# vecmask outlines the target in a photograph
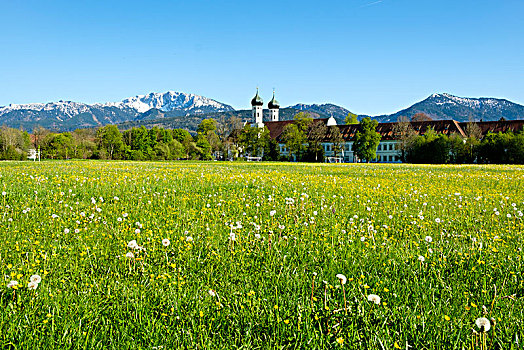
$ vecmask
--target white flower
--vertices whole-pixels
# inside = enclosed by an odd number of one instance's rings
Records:
[[[210,296],[215,297],[216,296],[216,292],[214,290],[210,289],[208,292]]]
[[[136,241],[137,240],[133,240],[129,242],[128,243],[128,248],[134,249],[138,249],[139,247]]]
[[[163,246],[168,247],[170,244],[170,240],[166,238],[162,240],[162,242]]]
[[[425,260],[424,256],[419,256],[418,259],[419,261],[424,262]]]
[[[367,300],[375,303],[375,304],[380,305],[381,299],[378,295],[373,294],[369,294],[371,295],[368,295],[367,299],[369,299]]]
[[[12,288],[18,285],[18,281],[14,280],[10,281],[7,285],[7,288]]]
[[[253,236],[257,239],[260,239],[261,237],[262,236],[258,233],[257,233]]]
[[[343,285],[346,284],[347,280],[346,276],[345,276],[342,274],[337,274],[336,277],[341,281],[339,282]]]
[[[7,192],[3,191],[2,194],[2,196],[6,196]]]
[[[127,252],[129,253],[126,253],[125,257],[126,255],[126,259],[127,258],[133,259],[134,258],[134,254],[131,252]]]
[[[229,236],[229,239],[232,241],[236,241],[236,236],[234,232],[231,232]]]
[[[276,214],[276,210],[271,210],[270,212],[270,216],[274,216]]]
[[[436,218],[435,221],[436,223],[440,223],[441,222],[440,218]]]
[[[38,284],[41,282],[41,277],[38,275],[33,275],[30,277],[30,281]]]
[[[136,229],[135,230],[135,234],[140,234],[141,230],[138,228]]]
[[[426,236],[425,239],[426,242],[431,243],[432,241],[433,240],[431,236]]]
[[[364,242],[366,238],[364,237],[362,237],[360,238],[361,242]]]
[[[40,283],[33,282],[29,282],[27,288],[28,286],[28,289],[32,290],[36,290],[38,288],[39,284]]]
[[[434,251],[430,248],[429,247],[428,251],[431,255],[433,252]]]
[[[191,236],[187,236],[186,239],[187,242],[193,242],[193,238]]]
[[[67,234],[71,231],[67,228],[65,228],[64,231],[65,234]]]
[[[476,319],[475,323],[482,333],[483,332],[487,332],[490,330],[491,326],[489,319],[482,317],[477,319]]]

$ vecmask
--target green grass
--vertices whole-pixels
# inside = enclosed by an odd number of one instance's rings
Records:
[[[0,164],[2,216],[0,220],[0,269],[4,280],[0,290],[0,346],[5,348],[116,349],[236,348],[253,349],[322,349],[326,348],[373,349],[471,349],[476,318],[483,316],[496,320],[486,338],[489,349],[522,349],[524,336],[523,230],[524,170],[516,166],[424,166],[367,164],[343,165],[320,165],[277,163],[163,163],[72,161],[68,162],[12,162]],[[26,288],[30,277],[36,273],[43,278],[36,291]],[[381,297],[380,306],[367,300],[371,293]],[[336,274],[348,277],[343,290]],[[11,279],[19,282],[18,288],[6,288]],[[133,239],[144,250],[127,247]],[[164,238],[170,239],[170,246],[161,245]]]

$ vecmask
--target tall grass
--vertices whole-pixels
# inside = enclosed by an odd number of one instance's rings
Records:
[[[0,222],[0,267],[4,281],[0,289],[0,345],[6,348],[164,349],[187,348],[255,348],[468,349],[484,346],[490,349],[522,349],[524,322],[522,236],[524,229],[524,169],[514,166],[325,165],[289,164],[75,162],[5,163],[0,164],[1,217]],[[480,316],[491,320],[490,331],[483,333],[474,323]],[[31,276],[36,274],[42,278],[35,291],[26,288]],[[20,283],[12,289],[6,286],[13,280]],[[347,277],[344,286],[336,275]]]

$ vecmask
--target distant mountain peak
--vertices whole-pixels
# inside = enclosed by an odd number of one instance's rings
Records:
[[[212,99],[198,95],[172,91],[168,91],[164,93],[158,93],[154,92],[144,95],[139,95],[125,99],[121,103],[125,106],[136,109],[138,112],[142,113],[152,108],[155,108],[163,111],[182,110],[194,114],[209,112],[217,112],[230,111],[235,110],[231,106],[224,104]]]
[[[459,97],[448,93],[434,93],[424,100],[396,113],[390,115],[374,117],[381,122],[395,122],[401,115],[409,118],[418,113],[424,113],[437,120],[452,119],[459,121],[477,120],[498,120],[503,117],[509,120],[524,119],[524,106],[509,101],[505,99],[489,98],[484,97],[476,98]]]
[[[76,128],[94,127],[101,125],[119,123],[143,118],[142,114],[152,109],[157,109],[163,112],[170,112],[182,116],[221,112],[234,111],[233,107],[203,96],[172,91],[161,93],[151,92],[147,94],[128,98],[120,102],[113,102],[89,104],[61,100],[57,102],[21,104],[12,104],[0,108],[0,124],[16,127],[32,128],[33,126],[38,125],[55,130],[70,130]]]

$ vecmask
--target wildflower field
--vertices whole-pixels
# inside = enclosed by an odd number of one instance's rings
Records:
[[[8,349],[45,348],[121,349],[324,348],[375,349],[522,349],[524,341],[523,223],[524,199],[524,168],[515,166],[425,166],[374,164],[199,163],[66,161],[62,162],[8,162],[0,164],[1,217],[0,222],[0,347]]]

